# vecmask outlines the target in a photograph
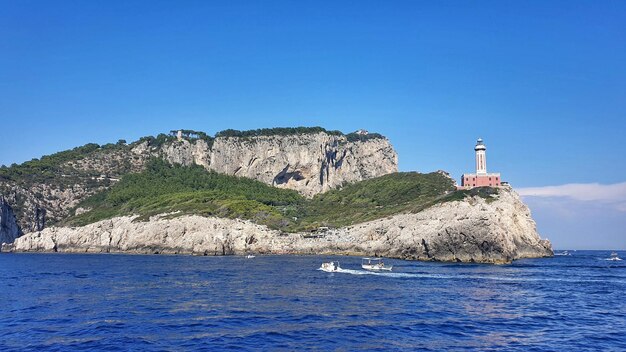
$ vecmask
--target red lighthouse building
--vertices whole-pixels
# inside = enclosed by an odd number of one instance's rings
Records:
[[[481,138],[479,138],[475,147],[476,161],[476,174],[463,174],[462,177],[461,184],[463,189],[467,189],[475,187],[488,186],[501,186],[501,178],[500,173],[487,173],[486,162],[486,147]]]

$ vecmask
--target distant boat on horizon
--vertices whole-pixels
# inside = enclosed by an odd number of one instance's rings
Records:
[[[611,261],[620,261],[623,259],[619,258],[619,257],[617,252],[612,252],[609,258],[605,259]]]

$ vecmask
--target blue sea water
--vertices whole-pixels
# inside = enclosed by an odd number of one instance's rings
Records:
[[[303,256],[211,257],[176,256],[37,254],[0,254],[0,350],[70,351],[75,350],[173,350],[335,350],[339,351],[372,350],[488,351],[493,350],[545,351],[626,350],[626,262],[606,261],[610,251],[577,251],[570,256],[516,261],[510,265],[451,264],[386,260],[394,265],[393,273],[372,274],[360,270],[360,258],[350,257]],[[322,261],[338,259],[345,272],[328,273],[317,270]]]

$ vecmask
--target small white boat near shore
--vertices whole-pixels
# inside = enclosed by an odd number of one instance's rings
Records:
[[[255,257],[255,255],[249,254],[245,257],[248,259],[256,258]]]
[[[568,251],[566,250],[564,251],[559,253],[555,253],[556,256],[569,256],[572,254]]]
[[[375,271],[391,271],[392,269],[392,265],[387,266],[384,262],[382,258],[362,258],[362,262],[361,267],[366,270]]]
[[[327,272],[337,272],[341,269],[339,265],[339,262],[335,262],[331,261],[332,262],[325,262],[321,264],[320,270]]]

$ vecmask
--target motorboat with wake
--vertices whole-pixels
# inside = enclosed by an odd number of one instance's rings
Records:
[[[321,264],[320,270],[327,272],[337,272],[341,269],[339,265],[339,262],[335,262],[331,261],[332,262],[325,262]]]
[[[560,256],[569,256],[572,254],[568,251],[566,250],[564,251],[559,253],[555,253],[555,255]]]
[[[614,261],[620,261],[623,259],[619,258],[619,257],[617,253],[616,252],[612,252],[610,256],[607,260]]]
[[[361,267],[366,270],[375,271],[391,271],[392,269],[392,265],[387,266],[384,262],[382,258],[362,258],[362,262]]]
[[[249,254],[245,257],[248,259],[256,258],[255,257],[255,255],[251,254]]]

